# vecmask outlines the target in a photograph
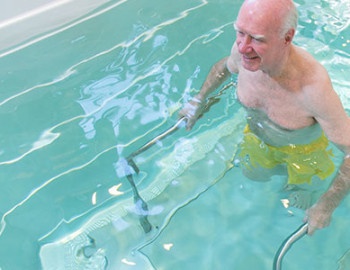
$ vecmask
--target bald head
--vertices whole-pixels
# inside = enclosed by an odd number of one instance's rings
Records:
[[[268,21],[270,25],[269,27],[275,27],[278,32],[283,36],[291,29],[296,29],[297,25],[298,17],[296,8],[292,0],[245,0],[240,9],[239,16],[243,13],[247,16],[256,19],[259,23]]]
[[[234,25],[237,32],[236,37],[236,48],[241,57],[240,59],[243,67],[248,70],[253,72],[259,70],[269,74],[279,74],[281,68],[288,59],[293,46],[292,41],[295,33],[297,18],[296,9],[292,0],[245,0],[241,7],[236,21]]]

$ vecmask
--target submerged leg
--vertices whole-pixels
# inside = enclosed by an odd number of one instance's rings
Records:
[[[282,175],[287,175],[287,171],[284,165],[278,165],[277,166],[271,169],[266,168],[262,167],[259,165],[255,167],[250,166],[248,167],[244,165],[242,166],[241,166],[243,174],[248,178],[251,180],[255,181],[266,182],[271,180],[273,176]]]
[[[324,191],[322,189],[318,188],[315,187],[314,189],[308,188],[310,189],[304,189],[300,187],[296,186],[288,191],[292,191],[291,192],[288,198],[289,204],[289,206],[298,208],[304,210],[305,210],[311,207],[319,198]]]

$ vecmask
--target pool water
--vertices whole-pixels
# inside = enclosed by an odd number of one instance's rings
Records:
[[[75,19],[0,51],[0,124],[0,179],[1,183],[0,210],[0,269],[228,269],[272,269],[273,257],[283,240],[301,224],[304,214],[302,210],[284,207],[281,201],[286,198],[282,179],[277,177],[267,184],[248,181],[234,165],[234,155],[244,127],[244,112],[235,98],[235,76],[226,82],[215,96],[211,110],[202,117],[190,133],[182,127],[133,159],[141,172],[133,176],[138,192],[148,206],[147,216],[153,230],[146,234],[140,223],[140,208],[133,201],[134,194],[121,161],[144,144],[176,123],[178,110],[200,87],[211,65],[229,53],[234,37],[232,24],[242,1],[215,0],[146,1],[108,1]],[[297,0],[300,24],[295,42],[313,54],[327,69],[346,110],[350,112],[350,83],[348,78],[350,62],[350,5],[348,0],[308,1]],[[347,219],[350,202],[348,197],[336,211],[329,227],[297,242],[284,259],[284,269],[350,269],[350,236]],[[341,156],[336,150],[334,160],[339,164]]]

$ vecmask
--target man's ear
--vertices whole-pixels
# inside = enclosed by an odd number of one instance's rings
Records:
[[[285,44],[291,43],[293,39],[295,33],[295,29],[291,28],[293,29],[289,29],[287,33],[285,35]]]

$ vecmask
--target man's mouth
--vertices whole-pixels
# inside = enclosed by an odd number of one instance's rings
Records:
[[[250,61],[251,60],[255,60],[259,58],[258,56],[252,56],[242,55],[243,59],[246,60]]]

